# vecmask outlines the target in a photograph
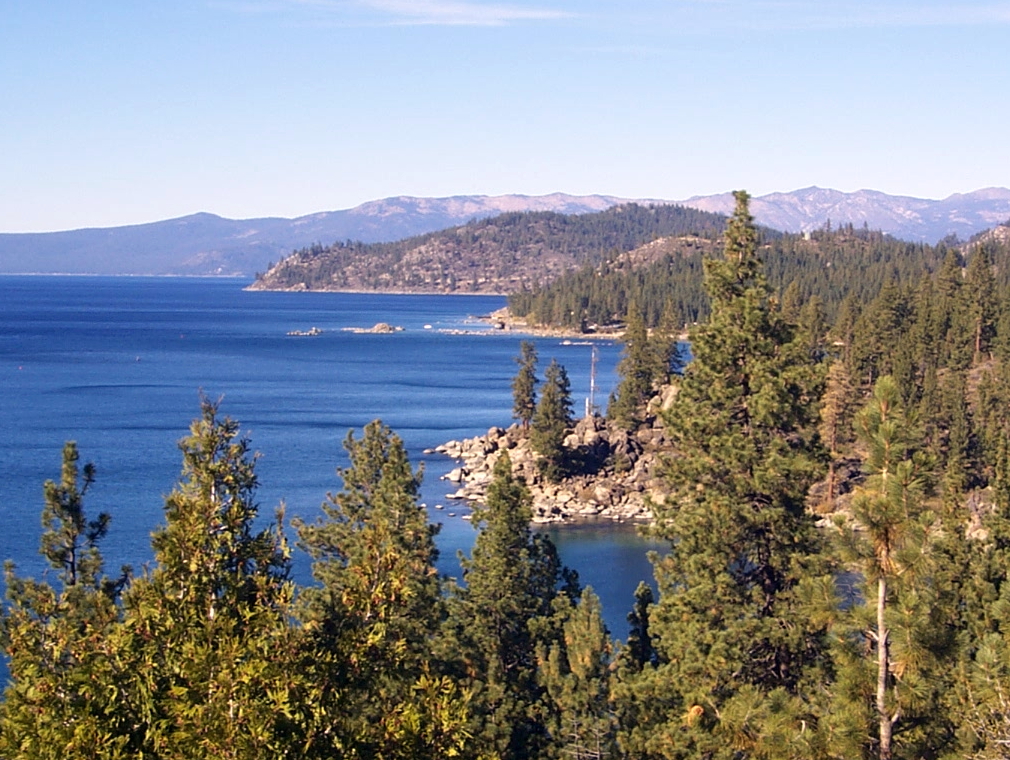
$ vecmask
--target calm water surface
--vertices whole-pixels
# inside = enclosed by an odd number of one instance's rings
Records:
[[[0,557],[14,559],[23,573],[40,574],[44,568],[38,554],[42,481],[58,477],[62,442],[76,439],[84,460],[94,461],[99,475],[86,500],[89,512],[109,511],[114,519],[104,549],[110,571],[125,562],[139,567],[151,559],[149,533],[161,522],[163,498],[179,477],[181,460],[176,444],[199,411],[199,392],[222,399],[222,412],[240,421],[258,453],[259,499],[264,515],[283,500],[290,516],[315,517],[327,492],[339,489],[335,468],[348,463],[341,445],[348,431],[379,417],[403,438],[413,462],[426,466],[422,497],[434,522],[442,522],[440,571],[458,577],[457,552],[470,550],[476,531],[461,517],[469,510],[445,499],[450,484],[440,479],[455,463],[422,451],[447,440],[474,436],[511,422],[511,381],[521,336],[492,331],[471,318],[503,306],[501,297],[429,296],[244,292],[245,281],[160,278],[38,277],[0,276]],[[644,553],[651,547],[630,528],[608,524],[550,530],[566,562],[600,593],[611,632],[622,639],[635,585],[652,574]],[[589,392],[590,347],[537,339],[542,368],[555,356],[569,371],[577,414]],[[603,405],[613,387],[620,346],[601,343],[596,402]],[[340,328],[372,326],[381,321],[405,328],[392,335],[353,334]],[[308,582],[308,561],[296,558],[296,579]],[[323,329],[318,337],[289,337],[288,330]]]

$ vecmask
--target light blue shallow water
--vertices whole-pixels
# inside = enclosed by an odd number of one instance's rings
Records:
[[[162,520],[162,499],[178,478],[181,462],[176,443],[198,412],[199,391],[222,400],[222,412],[239,420],[259,453],[260,505],[266,515],[283,499],[290,514],[312,519],[326,493],[340,488],[334,468],[347,464],[341,445],[348,431],[379,417],[402,437],[415,464],[425,461],[426,475],[422,493],[434,522],[442,521],[440,571],[458,576],[457,551],[469,551],[476,533],[444,496],[452,489],[440,479],[455,463],[421,452],[444,441],[482,434],[491,426],[510,424],[512,377],[521,336],[492,331],[468,318],[500,308],[505,300],[492,297],[244,292],[242,281],[157,278],[38,277],[0,276],[0,557],[14,559],[24,573],[40,574],[43,566],[37,552],[42,481],[58,477],[62,442],[76,439],[84,459],[95,462],[99,476],[87,498],[88,510],[112,513],[112,529],[104,547],[110,570],[125,562],[138,567],[150,559],[149,533]],[[610,630],[621,639],[626,633],[624,621],[637,582],[652,575],[644,553],[651,547],[630,528],[609,525],[550,530],[563,556],[601,596]],[[590,348],[537,339],[542,368],[555,356],[569,371],[577,413],[589,391]],[[602,405],[614,384],[619,346],[603,342],[600,347],[597,400]],[[381,321],[406,328],[392,335],[353,334],[342,327],[370,327]],[[325,331],[319,337],[290,337],[285,333],[316,326]],[[308,562],[296,559],[296,577],[308,581]],[[479,334],[449,334],[439,330],[468,330]]]

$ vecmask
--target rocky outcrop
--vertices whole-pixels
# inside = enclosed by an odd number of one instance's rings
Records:
[[[359,334],[390,334],[396,332],[400,332],[405,329],[401,326],[393,326],[383,322],[379,322],[370,328],[356,327],[352,327],[340,328],[344,331]]]
[[[669,452],[669,444],[657,419],[631,433],[597,416],[581,419],[564,441],[577,472],[558,483],[548,482],[541,474],[527,434],[517,424],[505,429],[493,427],[483,436],[442,444],[428,453],[440,453],[460,461],[461,465],[443,477],[458,488],[448,498],[483,503],[495,464],[504,452],[508,452],[513,472],[527,483],[533,499],[534,522],[543,523],[588,518],[650,521],[652,517],[650,502],[663,500],[665,493],[658,475],[661,452]]]

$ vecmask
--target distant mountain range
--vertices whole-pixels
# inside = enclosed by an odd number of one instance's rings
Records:
[[[850,223],[860,228],[864,223],[872,230],[881,230],[899,239],[934,243],[952,234],[964,241],[977,233],[1010,220],[1010,188],[989,188],[963,194],[954,194],[942,200],[932,200],[890,195],[870,190],[845,193],[835,190],[812,187],[787,193],[774,193],[752,199],[750,210],[758,223],[783,231],[800,232],[823,228],[828,221],[835,225]],[[734,201],[731,192],[718,195],[693,197],[681,203],[697,209],[726,214],[732,213]]]
[[[621,203],[622,199],[606,196],[575,196],[556,194],[544,196],[464,196],[434,199],[430,198],[397,197],[366,203],[352,209],[318,213],[293,219],[275,218],[232,220],[205,213],[141,225],[44,233],[0,233],[0,273],[126,274],[251,276],[295,250],[316,243],[327,245],[337,241],[388,242],[460,225],[472,220],[517,211],[556,211],[573,215],[601,211]]]
[[[351,209],[318,213],[293,219],[275,218],[232,220],[205,213],[142,225],[45,233],[0,233],[0,273],[150,274],[251,276],[299,247],[345,240],[380,242],[397,240],[508,212],[553,211],[568,214],[591,213],[633,200],[609,196],[573,196],[559,193],[545,196],[461,196],[446,198],[395,197],[366,203]],[[992,188],[951,196],[940,201],[894,196],[868,190],[846,193],[828,189],[809,188],[788,193],[775,193],[753,199],[751,209],[759,223],[780,230],[798,232],[823,227],[825,223],[867,225],[903,239],[933,243],[953,233],[963,239],[1010,219],[1010,189]],[[676,201],[637,199],[638,203],[677,203],[702,210],[724,213],[732,212],[732,196],[728,193]]]

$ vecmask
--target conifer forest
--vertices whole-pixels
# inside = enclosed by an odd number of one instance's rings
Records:
[[[645,423],[645,409],[665,389],[661,423],[671,443],[662,465],[665,498],[652,504],[655,588],[643,583],[628,604],[627,629],[607,631],[598,599],[562,562],[547,535],[532,530],[530,493],[505,454],[472,521],[481,528],[456,584],[437,574],[434,527],[418,502],[419,476],[396,433],[377,420],[344,440],[351,462],[314,523],[257,514],[255,457],[237,422],[206,398],[180,447],[181,473],[152,539],[154,561],[143,573],[105,567],[100,547],[114,516],[88,512],[88,490],[97,475],[73,442],[64,447],[59,475],[45,484],[41,552],[51,567],[48,580],[32,579],[8,562],[2,632],[10,676],[0,709],[0,757],[174,760],[279,758],[400,759],[897,760],[1010,757],[1010,245],[983,237],[968,244],[913,245],[849,226],[793,236],[757,229],[741,191],[732,217],[683,246],[636,267],[626,258],[588,260],[583,268],[512,295],[510,309],[546,325],[625,323],[625,350],[608,416],[630,431]],[[513,387],[516,418],[532,439],[545,478],[564,478],[571,403],[564,367],[552,363],[538,385],[534,347],[523,344]],[[290,579],[295,551],[311,556],[314,583],[301,588]],[[686,363],[676,344],[686,325],[691,357]]]

